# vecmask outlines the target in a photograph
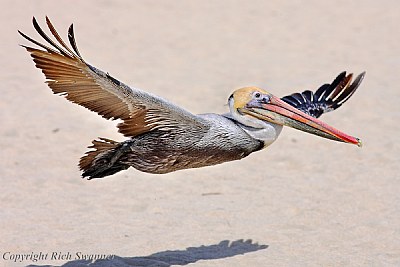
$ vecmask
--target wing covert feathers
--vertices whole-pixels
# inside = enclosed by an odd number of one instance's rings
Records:
[[[324,113],[329,112],[338,108],[350,98],[355,92],[361,83],[366,73],[364,72],[358,75],[352,83],[353,73],[346,75],[346,72],[341,72],[331,84],[325,84],[318,88],[315,93],[308,90],[301,93],[295,93],[281,98],[282,100],[296,108],[314,117],[318,118]]]

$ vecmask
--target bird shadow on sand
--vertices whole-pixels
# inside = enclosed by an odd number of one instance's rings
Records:
[[[155,253],[148,256],[126,257],[115,256],[110,259],[99,259],[94,261],[88,260],[76,260],[70,261],[62,265],[62,267],[110,267],[108,266],[117,267],[166,267],[174,265],[181,266],[196,262],[200,260],[212,260],[226,258],[244,254],[268,248],[268,245],[260,245],[257,243],[253,243],[252,240],[240,240],[234,241],[224,240],[217,244],[197,247],[189,247],[184,250],[164,251]],[[29,265],[26,267],[49,267],[55,265]]]

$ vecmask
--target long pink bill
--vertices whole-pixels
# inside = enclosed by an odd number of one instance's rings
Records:
[[[263,120],[278,124],[287,126],[306,132],[337,141],[355,144],[360,147],[362,146],[361,140],[355,137],[348,135],[325,123],[293,107],[272,94],[268,103],[256,108],[246,108],[242,111]]]

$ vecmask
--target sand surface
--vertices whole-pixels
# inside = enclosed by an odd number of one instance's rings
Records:
[[[2,1],[1,19],[0,173],[0,266],[49,265],[88,266],[90,261],[78,261],[78,255],[114,255],[111,260],[98,261],[91,266],[266,266],[400,266],[400,104],[400,5],[398,1],[309,1],[111,1],[16,1]],[[28,55],[18,44],[29,44],[17,34],[17,29],[36,37],[30,20],[34,14],[43,26],[47,14],[65,39],[68,25],[74,22],[78,47],[87,61],[128,84],[164,97],[195,113],[226,112],[226,100],[233,90],[246,85],[260,86],[280,96],[307,89],[315,89],[323,83],[331,81],[342,70],[354,72],[368,71],[360,90],[341,109],[321,117],[324,121],[350,134],[364,139],[363,149],[331,141],[286,128],[278,141],[266,150],[254,154],[243,160],[212,167],[177,172],[166,175],[150,175],[131,169],[108,178],[89,181],[80,178],[77,162],[93,139],[101,137],[124,141],[112,122],[52,94]],[[11,259],[21,254],[36,255],[41,253],[48,258],[35,262],[31,259],[15,262]]]

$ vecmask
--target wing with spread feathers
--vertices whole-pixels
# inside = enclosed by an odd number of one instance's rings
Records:
[[[55,40],[51,39],[40,27],[34,17],[33,22],[34,28],[47,43],[43,44],[18,31],[23,37],[42,49],[24,46],[31,55],[38,68],[42,70],[47,80],[46,82],[55,94],[62,95],[70,101],[85,107],[107,119],[120,119],[123,121],[118,124],[119,131],[125,136],[132,137],[154,130],[171,131],[175,129],[197,131],[206,131],[208,127],[207,123],[197,116],[156,96],[135,88],[131,88],[102,71],[85,62],[78,51],[74,35],[73,25],[69,27],[68,38],[72,49],[63,41],[48,18],[46,16],[46,23]]]
[[[301,93],[296,93],[280,98],[285,102],[313,117],[318,118],[324,113],[332,111],[338,108],[352,96],[361,83],[366,73],[364,72],[358,75],[352,83],[353,73],[346,75],[346,72],[341,72],[331,84],[323,84],[314,94],[311,90],[307,90]]]

